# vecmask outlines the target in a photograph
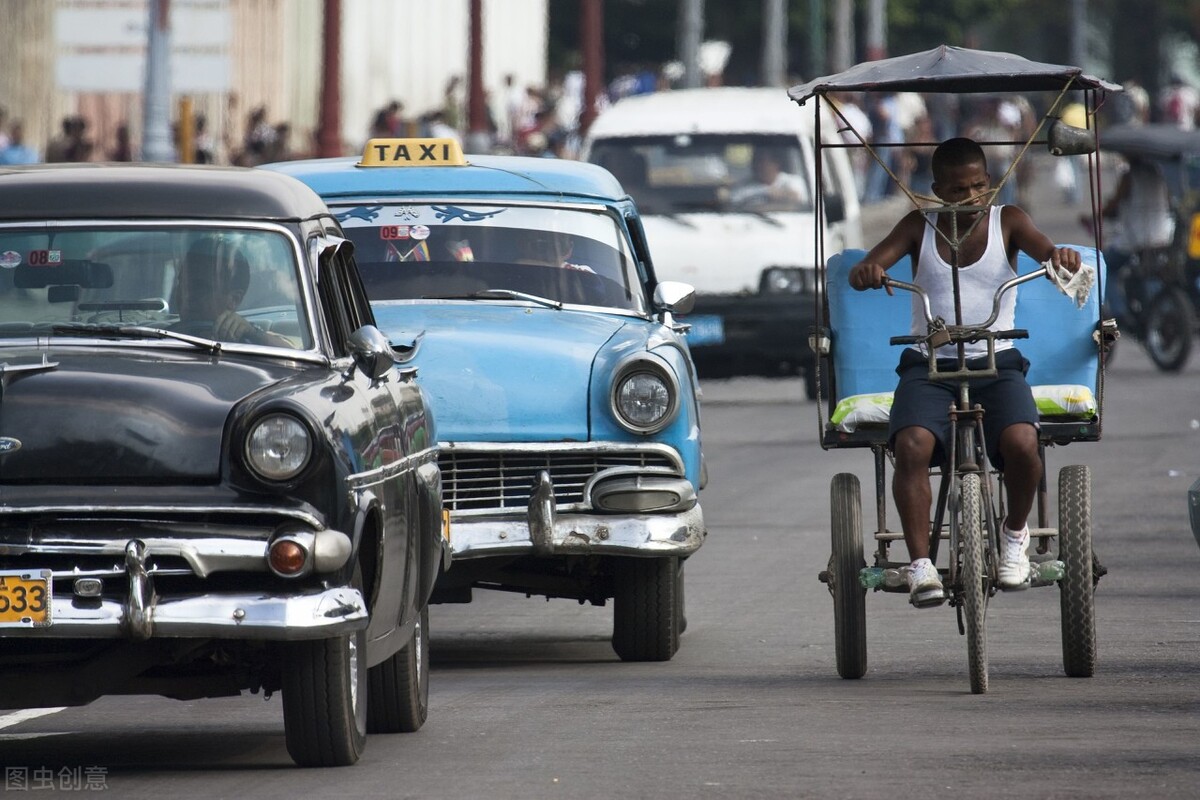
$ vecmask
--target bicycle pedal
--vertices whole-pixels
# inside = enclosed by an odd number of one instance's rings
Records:
[[[1001,591],[1009,592],[1014,591],[1022,591],[1031,588],[1031,580],[1028,578],[1020,584],[1012,585],[996,584]]]

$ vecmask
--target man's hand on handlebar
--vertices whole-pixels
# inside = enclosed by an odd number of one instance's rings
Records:
[[[864,291],[868,289],[874,289],[885,288],[889,296],[894,294],[892,287],[887,282],[887,270],[879,264],[865,261],[861,261],[851,269],[848,277],[851,287],[859,291]]]

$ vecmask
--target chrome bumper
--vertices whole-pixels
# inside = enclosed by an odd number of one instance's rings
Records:
[[[133,539],[125,542],[123,575],[127,589],[123,597],[84,597],[56,590],[52,595],[48,624],[11,624],[0,626],[0,637],[73,638],[123,638],[142,642],[152,637],[293,640],[328,638],[367,627],[370,618],[361,591],[350,587],[318,588],[299,588],[292,594],[266,594],[260,591],[211,592],[184,596],[160,596],[155,589],[155,577],[161,573],[147,568],[148,550],[144,541]],[[263,543],[251,543],[247,549],[259,555],[251,562],[261,566]],[[83,573],[69,573],[52,577],[71,577]],[[238,555],[226,554],[236,562]]]
[[[533,502],[527,516],[451,517],[450,542],[452,561],[502,555],[613,555],[686,556],[696,551],[703,543],[706,533],[701,506],[697,504],[685,511],[666,514],[605,515],[581,513],[555,514],[552,505]]]
[[[49,626],[0,628],[0,638],[31,636],[37,638],[125,638],[137,640],[148,638],[197,638],[291,640],[327,638],[348,633],[366,627],[369,619],[362,595],[357,589],[339,587],[300,595],[265,596],[260,593],[215,593],[183,598],[159,597],[144,610],[132,609],[124,603],[107,599],[86,603],[67,593],[54,594]]]

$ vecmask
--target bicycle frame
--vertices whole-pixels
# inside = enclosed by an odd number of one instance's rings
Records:
[[[993,503],[992,470],[984,444],[983,407],[971,402],[970,385],[972,381],[996,376],[995,340],[1027,338],[1025,330],[989,331],[999,315],[1003,294],[1021,284],[1047,275],[1048,266],[1037,270],[1010,279],[996,289],[990,316],[981,323],[947,325],[943,319],[933,315],[926,292],[916,284],[885,277],[883,286],[901,289],[917,295],[921,300],[928,331],[925,336],[893,336],[890,344],[922,344],[927,354],[930,380],[957,382],[957,401],[948,407],[952,444],[947,455],[947,463],[941,474],[930,534],[930,558],[936,561],[942,532],[949,511],[949,545],[952,556],[949,560],[948,575],[952,604],[961,608],[960,552],[962,547],[962,477],[966,474],[978,474],[986,535],[984,563],[988,578],[987,594],[990,598],[996,591],[1000,522],[1004,514],[1002,491],[995,493],[999,503]],[[987,346],[987,362],[984,368],[968,369],[964,345],[983,340]],[[957,362],[953,370],[948,371],[939,366],[938,347],[956,344]]]

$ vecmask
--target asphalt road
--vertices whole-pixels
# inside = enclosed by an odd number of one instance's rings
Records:
[[[0,761],[5,768],[3,797],[88,784],[121,798],[705,798],[882,797],[1193,798],[1200,783],[1200,552],[1188,529],[1186,490],[1200,473],[1200,357],[1178,376],[1158,372],[1132,342],[1122,342],[1107,379],[1103,441],[1051,450],[1051,476],[1066,464],[1088,464],[1092,471],[1095,550],[1109,570],[1096,593],[1098,660],[1095,678],[1063,677],[1057,588],[998,595],[988,607],[990,690],[984,695],[969,694],[966,648],[950,608],[913,611],[899,594],[867,596],[869,670],[861,681],[836,677],[831,598],[817,578],[829,555],[829,483],[835,472],[856,472],[871,491],[870,456],[864,451],[822,451],[817,444],[817,417],[798,380],[706,381],[703,419],[711,482],[702,494],[710,538],[687,566],[688,629],[677,657],[662,664],[623,664],[610,649],[611,609],[485,593],[469,606],[437,606],[431,614],[433,668],[429,721],[415,734],[372,737],[358,766],[334,770],[297,770],[285,753],[280,700],[249,697],[190,702],[143,697],[117,698],[34,717],[0,713]]]

